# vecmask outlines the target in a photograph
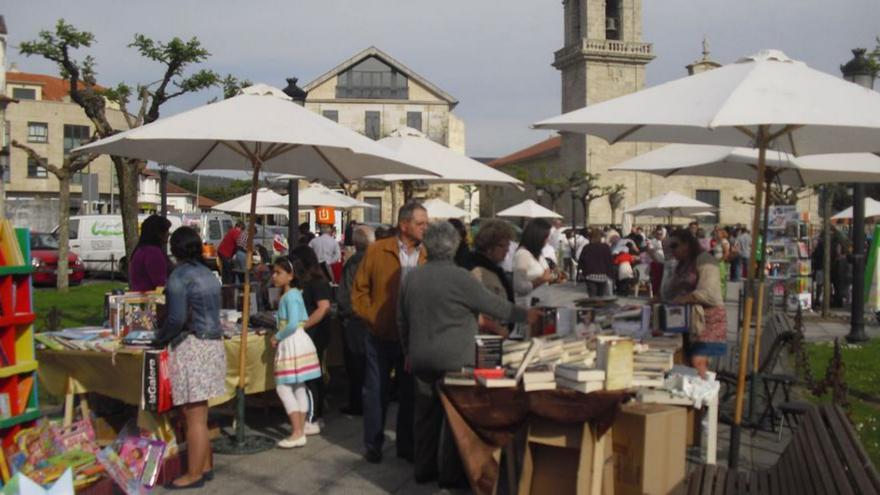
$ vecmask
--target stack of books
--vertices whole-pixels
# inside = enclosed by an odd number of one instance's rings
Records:
[[[584,364],[588,366],[594,366],[595,362],[596,352],[589,349],[586,339],[576,339],[568,339],[564,340],[562,346],[563,350],[563,354],[561,358],[561,363],[573,363]]]
[[[547,366],[538,365],[527,368],[522,377],[524,391],[529,392],[543,390],[554,390],[557,386],[553,369]]]
[[[517,387],[517,380],[511,376],[505,369],[501,368],[495,369],[478,369],[473,371],[476,378],[476,382],[483,387],[492,388],[498,388]]]
[[[529,341],[505,340],[502,345],[502,364],[507,367],[516,368],[520,366],[531,344]]]
[[[620,390],[632,387],[633,370],[634,341],[630,339],[619,338],[617,339],[607,339],[599,342],[597,352],[597,368],[605,371],[605,388],[608,390]]]
[[[503,337],[496,335],[489,335],[479,334],[475,336],[475,368],[480,369],[492,369],[501,367],[503,362],[502,355],[502,347]]]
[[[583,364],[561,364],[555,368],[555,379],[558,387],[574,390],[584,393],[588,393],[605,389],[606,374],[605,371],[587,366]]]

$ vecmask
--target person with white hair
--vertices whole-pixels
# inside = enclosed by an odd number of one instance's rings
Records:
[[[454,264],[453,260],[460,241],[460,236],[453,226],[445,221],[437,221],[429,224],[424,236],[427,264],[415,269],[403,280],[399,297],[397,321],[401,344],[415,382],[414,449],[415,478],[418,483],[437,479],[443,487],[459,485],[463,478],[461,468],[456,462],[448,462],[438,465],[438,459],[458,459],[452,440],[441,442],[440,437],[444,416],[435,385],[448,371],[460,371],[463,366],[474,365],[474,338],[479,331],[477,315],[481,313],[502,321],[517,322],[536,321],[542,312],[520,307],[486,289],[470,272]],[[439,449],[441,445],[451,447],[440,455]]]
[[[341,250],[338,240],[332,235],[333,231],[333,226],[328,224],[322,224],[319,226],[321,235],[315,238],[309,242],[309,246],[314,250],[319,262],[324,265],[328,270],[330,266],[341,261]]]

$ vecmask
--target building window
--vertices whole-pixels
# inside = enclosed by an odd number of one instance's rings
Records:
[[[83,184],[83,178],[85,174],[81,171],[77,172],[75,172],[71,177],[71,183],[74,184]]]
[[[36,161],[31,158],[28,158],[27,167],[27,172],[28,178],[47,178],[48,174],[46,169],[38,165]]]
[[[377,223],[381,223],[382,219],[382,197],[364,197],[362,201],[375,207],[376,208],[364,208],[364,222]]]
[[[12,88],[12,98],[22,100],[36,100],[36,89],[30,88]]]
[[[704,223],[715,224],[719,223],[720,219],[718,212],[720,207],[720,190],[696,190],[696,200],[707,203],[713,206],[714,215],[699,217],[699,222]]]
[[[48,140],[48,123],[32,122],[28,122],[28,142],[42,143],[46,143]]]
[[[369,57],[339,75],[337,79],[336,98],[394,99],[408,99],[408,84],[406,76],[375,57]]]
[[[9,183],[10,179],[9,156],[7,152],[0,152],[0,170],[2,170],[2,181],[5,183]]]
[[[380,112],[376,111],[365,111],[365,135],[370,138],[376,140],[380,139],[381,135],[381,121]]]
[[[611,40],[621,40],[621,29],[620,0],[606,0],[605,8],[606,10],[606,39]]]
[[[65,157],[70,151],[86,142],[90,138],[91,130],[88,126],[65,124],[63,129],[64,135],[63,148]]]
[[[416,130],[423,131],[422,124],[422,112],[407,112],[407,126]]]
[[[339,119],[338,111],[336,110],[324,110],[322,113],[323,116],[328,119],[338,123]]]

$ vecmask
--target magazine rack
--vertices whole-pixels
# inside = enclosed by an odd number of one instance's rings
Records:
[[[39,415],[36,372],[38,365],[35,357],[34,338],[34,318],[32,296],[29,229],[20,228],[13,230],[6,219],[0,221],[0,256],[0,441],[3,447],[9,445],[17,432],[32,425]]]

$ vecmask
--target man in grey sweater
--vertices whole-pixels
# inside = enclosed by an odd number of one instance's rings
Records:
[[[415,476],[417,482],[426,482],[439,478],[441,486],[453,486],[464,480],[451,435],[441,435],[441,427],[444,423],[443,410],[434,387],[446,371],[460,371],[462,367],[474,364],[474,337],[478,332],[478,315],[482,313],[504,321],[516,322],[535,321],[540,315],[540,309],[527,310],[491,293],[467,271],[455,265],[453,260],[460,238],[454,227],[445,220],[429,224],[424,236],[424,243],[427,253],[427,263],[411,272],[403,282],[398,302],[398,327],[402,346],[409,367],[415,378]]]

